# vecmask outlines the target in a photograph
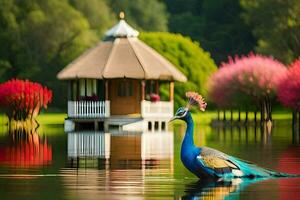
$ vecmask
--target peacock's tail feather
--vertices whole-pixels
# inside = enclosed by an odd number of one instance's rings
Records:
[[[251,178],[258,177],[269,177],[278,178],[283,177],[281,178],[288,177],[300,177],[300,174],[291,174],[279,172],[275,171],[260,167],[252,163],[245,161],[239,159],[232,156],[230,156],[230,159],[236,163],[244,174],[243,176]]]

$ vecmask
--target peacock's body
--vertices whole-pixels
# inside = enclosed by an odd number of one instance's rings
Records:
[[[205,111],[206,104],[201,96],[196,93],[190,93],[186,95],[189,97],[189,103],[187,107],[182,107],[178,109],[175,115],[172,120],[176,119],[180,119],[186,122],[187,126],[185,135],[182,143],[181,150],[181,159],[185,167],[199,178],[210,178],[217,179],[221,178],[226,179],[241,177],[255,178],[274,177],[283,177],[298,176],[273,171],[262,168],[254,164],[237,158],[232,156],[227,155],[217,150],[211,148],[205,147],[198,148],[194,145],[193,134],[194,125],[192,117],[189,108],[192,105],[198,104],[201,110]]]

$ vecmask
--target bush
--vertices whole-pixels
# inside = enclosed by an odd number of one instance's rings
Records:
[[[201,95],[206,96],[207,93],[206,84],[208,78],[213,72],[217,70],[217,67],[214,62],[211,58],[209,53],[204,51],[201,47],[199,43],[192,41],[189,37],[184,37],[180,34],[176,34],[157,32],[150,33],[141,33],[139,37],[143,41],[150,46],[167,59],[178,68],[181,72],[187,76],[188,80],[186,83],[175,83],[175,94],[174,92],[175,109],[186,104],[185,92],[190,91],[195,91],[200,93]],[[162,99],[166,99],[165,95],[169,93],[167,87],[162,87],[160,93],[162,95]]]

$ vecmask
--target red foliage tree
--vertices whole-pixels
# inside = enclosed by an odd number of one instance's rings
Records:
[[[251,54],[249,56],[237,57],[234,59],[230,58],[228,63],[223,63],[218,71],[211,76],[209,84],[209,93],[210,99],[214,102],[221,108],[243,108],[247,110],[260,108],[266,108],[267,112],[270,112],[270,105],[271,99],[275,97],[278,84],[286,72],[285,66],[280,62],[269,57]]]
[[[9,119],[20,120],[24,120],[28,118],[32,118],[36,117],[39,113],[41,108],[47,108],[48,103],[50,103],[52,99],[52,91],[38,83],[32,82],[25,80],[11,79],[13,80],[8,81],[4,83],[0,84],[0,108],[8,115]]]
[[[300,110],[300,58],[290,65],[288,71],[285,76],[280,82],[278,88],[278,98],[281,103],[285,106],[299,112]]]

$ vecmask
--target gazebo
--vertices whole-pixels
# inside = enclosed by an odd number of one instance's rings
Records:
[[[174,81],[186,82],[186,77],[167,60],[150,47],[138,39],[139,32],[135,30],[125,22],[123,15],[118,23],[106,32],[104,40],[81,55],[59,72],[57,76],[59,80],[63,80],[69,82],[68,113],[67,126],[81,127],[83,125],[91,122],[95,124],[95,128],[112,126],[116,125],[120,127],[125,124],[142,120],[147,121],[141,125],[150,130],[162,130],[166,129],[166,122],[173,114]],[[167,84],[169,87],[169,98],[166,102],[158,100],[159,92],[159,88],[161,84]],[[150,96],[157,97],[151,101]]]

